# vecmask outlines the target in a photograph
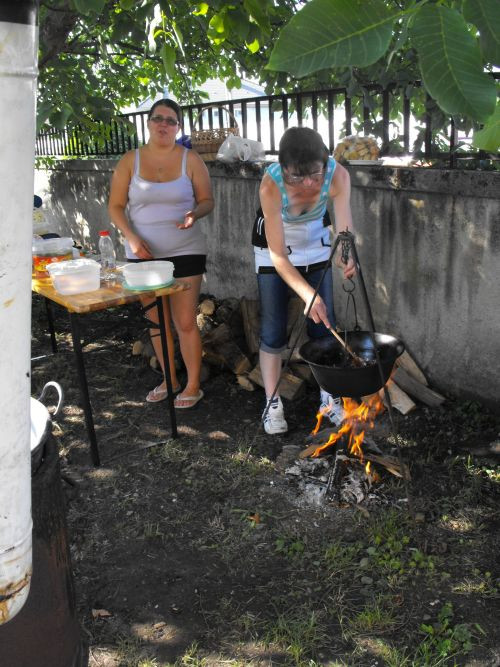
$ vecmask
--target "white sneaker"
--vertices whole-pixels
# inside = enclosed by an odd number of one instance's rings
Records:
[[[342,423],[345,417],[345,413],[341,397],[333,397],[322,389],[321,394],[321,402],[319,410],[324,416],[324,417],[329,419],[334,426],[339,427]]]
[[[281,399],[278,396],[278,401],[274,400],[269,408],[265,417],[263,412],[263,422],[266,433],[270,435],[284,433],[288,431],[288,426],[284,416],[284,411]]]

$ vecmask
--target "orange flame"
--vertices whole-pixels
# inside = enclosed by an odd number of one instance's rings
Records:
[[[365,436],[365,432],[367,428],[373,428],[375,417],[384,410],[384,406],[377,393],[364,400],[359,404],[351,398],[345,397],[342,398],[345,416],[343,423],[338,430],[330,435],[327,442],[320,446],[313,452],[312,457],[319,457],[324,451],[337,442],[345,435],[348,435],[348,449],[349,453],[363,460],[363,452],[361,446]],[[321,425],[324,414],[329,408],[320,410],[316,416],[317,422],[312,434],[317,434]],[[370,464],[367,463],[366,473],[374,481],[377,476],[375,472],[370,470]]]
[[[378,473],[374,470],[372,470],[371,462],[367,462],[365,468],[365,473],[370,485],[375,482],[379,481],[380,477]]]

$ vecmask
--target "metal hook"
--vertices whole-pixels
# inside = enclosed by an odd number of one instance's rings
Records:
[[[356,286],[352,278],[346,278],[345,280],[344,278],[342,285],[342,289],[348,294],[350,294],[354,292],[356,288]],[[348,281],[350,283],[349,287],[345,286]]]

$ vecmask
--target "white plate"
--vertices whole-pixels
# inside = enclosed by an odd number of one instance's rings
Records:
[[[124,281],[121,285],[126,289],[132,291],[150,291],[159,289],[171,286],[175,282],[175,278],[170,281],[159,285],[149,286],[130,286]]]
[[[363,166],[384,164],[383,163],[383,161],[379,159],[375,160],[348,160],[348,164],[357,166],[359,165]]]

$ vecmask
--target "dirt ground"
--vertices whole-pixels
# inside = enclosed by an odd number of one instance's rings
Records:
[[[500,440],[500,418],[476,403],[449,400],[439,409],[419,407],[407,416],[395,415],[402,456],[412,472],[408,485],[382,467],[376,468],[381,479],[361,503],[311,502],[301,494],[296,479],[285,473],[280,451],[289,444],[303,448],[315,421],[318,391],[312,387],[297,401],[285,403],[290,430],[283,436],[266,436],[258,424],[264,401],[262,390],[245,391],[228,371],[213,369],[203,385],[205,397],[194,410],[177,411],[179,439],[171,440],[166,403],[147,404],[143,397],[160,379],[144,357],[131,355],[132,343],[144,334],[144,326],[135,306],[82,317],[85,357],[102,466],[92,467],[77,383],[67,318],[62,311],[55,312],[59,354],[51,355],[42,300],[33,301],[33,381],[33,397],[49,379],[58,381],[65,391],[64,409],[54,422],[54,432],[60,447],[64,488],[68,502],[68,529],[82,634],[88,644],[90,667],[164,667],[168,665],[432,666],[459,665],[490,667],[500,664],[499,614],[499,459],[489,447]],[[386,412],[378,418],[373,438],[384,453],[395,456],[395,436]]]

